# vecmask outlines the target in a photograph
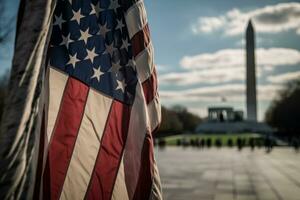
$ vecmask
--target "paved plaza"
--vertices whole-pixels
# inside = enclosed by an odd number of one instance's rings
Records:
[[[233,199],[242,200],[300,200],[300,153],[296,153],[290,148],[280,148],[274,149],[269,155],[262,149],[257,149],[252,152],[249,148],[245,148],[240,152],[235,149],[224,148],[220,149],[213,148],[203,150],[195,148],[167,147],[162,150],[156,149],[156,158],[160,172],[163,189],[164,200],[195,200],[199,199],[208,200],[229,200]]]

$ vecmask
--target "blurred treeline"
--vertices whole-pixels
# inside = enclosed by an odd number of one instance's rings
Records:
[[[201,123],[202,119],[198,116],[189,112],[185,107],[177,105],[170,108],[165,108],[167,107],[162,106],[162,122],[160,126],[159,130],[156,136],[160,137],[170,135],[181,134],[179,133],[188,132],[193,133],[197,125]]]
[[[11,42],[11,40],[14,36],[13,31],[15,28],[15,24],[16,18],[15,13],[10,12],[6,12],[6,4],[5,0],[0,0],[0,46],[1,50],[6,49],[7,45]],[[1,121],[4,105],[4,99],[6,95],[6,89],[8,82],[9,74],[9,70],[7,70],[5,74],[0,75],[0,123]],[[0,59],[6,59],[3,51],[1,51],[0,54]],[[0,66],[0,67],[4,67],[2,66]]]
[[[0,77],[0,122],[2,118],[2,115],[4,107],[4,101],[6,94],[6,90],[8,81],[8,77],[9,77],[8,73],[5,74]]]
[[[300,137],[300,80],[296,79],[285,84],[284,88],[279,92],[277,97],[272,102],[266,113],[265,118],[266,122],[277,130],[276,132],[278,136],[295,137]]]

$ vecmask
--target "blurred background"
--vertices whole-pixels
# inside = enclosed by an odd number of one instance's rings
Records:
[[[162,107],[162,124],[155,138],[156,159],[159,166],[165,199],[296,199],[300,198],[300,156],[298,152],[300,143],[300,1],[254,0],[232,0],[228,1],[206,0],[162,0],[145,0],[152,39],[155,50],[155,60],[159,78],[159,88]],[[18,0],[0,0],[0,118],[3,107],[3,100],[12,60]]]

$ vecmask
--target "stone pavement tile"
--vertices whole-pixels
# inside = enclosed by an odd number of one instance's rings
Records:
[[[215,190],[203,188],[199,189],[196,189],[191,192],[195,195],[213,195],[215,192]]]
[[[195,196],[193,194],[193,189],[187,189],[178,188],[174,189],[167,189],[163,190],[163,195],[165,199],[180,200],[191,199],[195,199]]]
[[[257,191],[264,191],[268,190],[270,191],[272,190],[269,184],[265,182],[253,182],[253,186],[256,192]]]
[[[276,195],[276,193],[275,195],[272,191],[266,190],[265,191],[261,191],[257,192],[256,197],[257,195],[258,199],[265,200],[276,200],[278,199]]]
[[[219,181],[217,182],[224,182],[225,183],[232,182],[233,175],[231,174],[229,174],[225,176],[223,174],[225,172],[221,171],[221,174],[223,175],[219,176],[218,176],[217,180]]]
[[[231,193],[217,193],[216,195],[215,193],[214,200],[233,200],[234,199],[234,195]]]
[[[192,195],[194,198],[191,199],[213,199],[215,194],[215,191],[210,191],[199,190],[195,191],[189,195]]]
[[[167,147],[163,152],[158,151],[156,155],[162,181],[164,200],[193,200],[232,199],[236,199],[281,200],[300,200],[300,188],[296,182],[300,176],[300,154],[292,154],[290,149],[289,151],[277,149],[270,154],[266,154],[263,149],[252,152],[248,151],[239,152],[235,150],[225,149],[220,150],[212,149],[199,150],[188,148],[184,150],[181,148],[171,148]]]
[[[242,190],[235,190],[236,194],[239,195],[254,195],[255,193],[255,191],[250,189],[246,189]]]
[[[262,171],[274,189],[278,192],[280,196],[282,196],[284,200],[299,200],[300,198],[300,188],[296,185],[286,176],[282,174],[277,170],[274,168],[271,167],[267,170]]]
[[[288,165],[284,162],[280,162],[280,160],[269,159],[272,166],[273,167],[280,173],[285,176],[296,185],[299,187],[300,187],[300,175],[299,171],[296,167],[292,165]]]
[[[300,188],[298,188],[292,187],[295,185],[282,185],[281,184],[280,189],[279,186],[275,187],[279,189],[277,189],[276,189],[280,195],[281,196],[282,196],[284,200],[299,200],[300,198]]]
[[[249,182],[246,182],[242,183],[236,183],[235,186],[235,190],[238,192],[243,191],[241,192],[246,191],[252,191],[253,189],[253,185]]]
[[[238,173],[240,174],[235,174],[234,176],[234,180],[237,181],[242,182],[250,180],[249,179],[248,175],[245,173]]]
[[[164,196],[164,199],[169,200],[196,200],[200,199],[199,200],[203,199],[208,200],[213,200],[213,196],[194,196],[190,194],[181,194],[177,195],[171,194],[168,196]]]
[[[252,175],[251,173],[251,180],[256,183],[263,182],[265,182],[265,179],[260,175]]]
[[[257,200],[257,197],[254,195],[237,195],[236,200]]]
[[[217,183],[216,189],[219,191],[226,191],[224,192],[229,191],[227,192],[233,191],[233,189],[234,187],[232,183],[226,183],[228,184],[221,183]]]
[[[216,170],[208,170],[204,172],[202,178],[205,180],[210,181],[214,181],[216,180],[218,175],[218,171]]]

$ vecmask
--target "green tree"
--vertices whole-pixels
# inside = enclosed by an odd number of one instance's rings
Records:
[[[1,120],[4,107],[4,102],[6,94],[6,90],[8,79],[8,73],[4,73],[6,74],[2,75],[2,77],[0,77],[0,122]]]
[[[300,136],[300,84],[300,80],[294,80],[289,82],[285,85],[284,89],[280,91],[278,97],[272,101],[271,105],[266,112],[265,119],[268,124],[272,126],[278,130],[278,132],[284,133],[290,136]]]
[[[201,123],[201,118],[189,112],[185,107],[177,105],[171,108],[167,108],[163,106],[162,107],[162,122],[159,130],[160,136],[166,135],[177,134],[181,133],[184,131],[188,131],[193,132],[198,124]]]
[[[202,119],[198,116],[194,114],[189,112],[186,108],[182,106],[177,105],[172,108],[172,109],[175,113],[176,112],[179,119],[182,122],[183,126],[183,130],[187,131],[194,132],[196,127],[202,122]]]
[[[160,133],[164,134],[168,133],[173,134],[180,133],[183,129],[183,125],[182,123],[179,119],[176,112],[173,111],[166,108],[167,107],[162,106],[161,110],[162,114],[162,120],[159,131]]]

